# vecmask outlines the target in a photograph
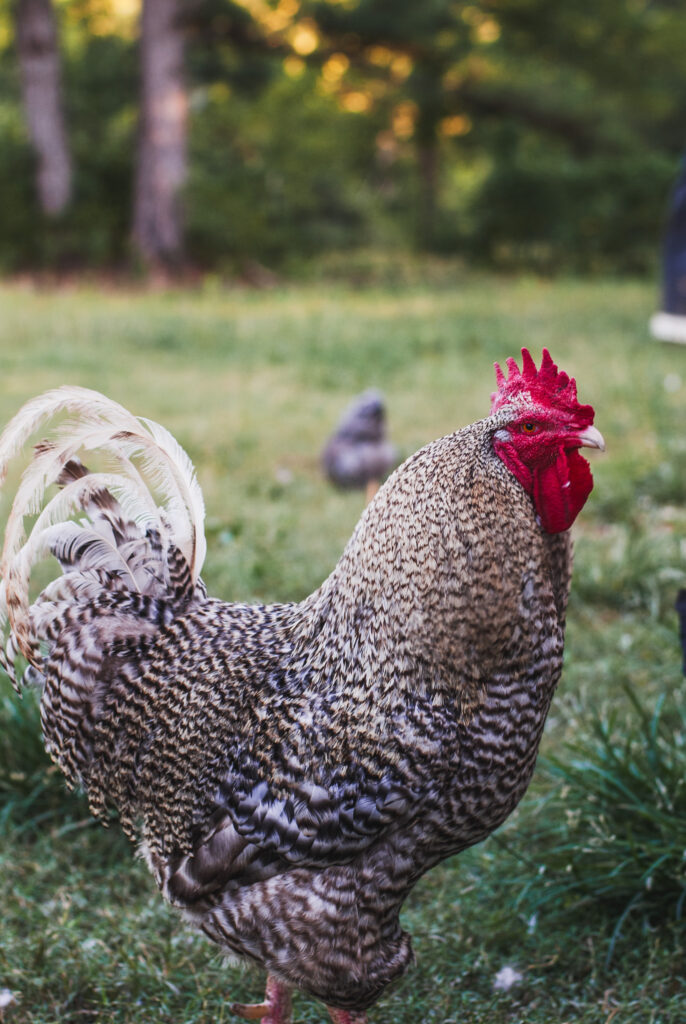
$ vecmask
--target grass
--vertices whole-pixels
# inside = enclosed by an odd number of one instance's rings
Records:
[[[596,487],[576,527],[577,555],[563,680],[546,729],[543,765],[522,807],[493,839],[428,873],[406,903],[404,920],[414,937],[418,966],[369,1015],[374,1024],[430,1022],[472,1024],[595,1022],[678,1024],[686,998],[683,925],[676,914],[678,895],[622,915],[648,865],[636,861],[621,900],[607,899],[596,885],[566,893],[571,862],[583,883],[580,855],[608,807],[620,804],[610,783],[597,815],[586,785],[600,763],[619,782],[639,773],[647,788],[633,787],[644,808],[664,811],[666,823],[659,840],[673,853],[684,831],[683,802],[660,809],[650,735],[679,775],[683,698],[674,598],[686,581],[686,349],[654,345],[645,331],[655,294],[644,282],[509,280],[455,273],[452,280],[353,290],[323,283],[264,292],[219,290],[152,295],[77,289],[56,292],[0,286],[0,421],[5,422],[30,395],[65,382],[94,387],[171,428],[194,460],[207,501],[209,551],[204,575],[211,591],[229,599],[274,600],[301,598],[331,570],[359,514],[362,496],[331,491],[320,477],[317,452],[352,394],[375,384],[388,397],[392,434],[404,453],[487,412],[493,364],[527,345],[538,355],[543,344],[578,380],[581,400],[593,403],[609,452],[593,462]],[[188,931],[160,897],[115,824],[107,831],[89,822],[82,797],[66,794],[58,774],[46,770],[32,695],[21,702],[5,687],[0,710],[0,985],[18,994],[15,1023],[96,1022],[230,1022],[227,998],[257,998],[260,974],[228,968],[210,945]],[[607,825],[602,851],[609,873],[627,861],[624,808]],[[522,980],[507,993],[493,990],[494,975],[506,964],[521,972]],[[301,997],[296,1019],[303,1024],[324,1021],[322,1006]]]
[[[537,806],[531,807],[522,831],[543,862],[538,871],[531,872],[530,858],[522,858],[530,876],[517,901],[520,906],[528,905],[536,915],[544,909],[567,916],[596,903],[616,910],[617,920],[606,958],[611,960],[623,926],[630,914],[641,915],[646,921],[683,920],[686,895],[686,713],[683,693],[661,694],[650,711],[634,689],[626,686],[627,707],[618,708],[614,701],[587,717],[586,731],[577,739],[566,744],[559,754],[548,753],[541,766],[558,785],[542,795]]]

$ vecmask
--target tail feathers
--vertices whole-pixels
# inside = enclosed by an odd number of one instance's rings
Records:
[[[60,767],[71,784],[87,784],[92,753],[92,738],[102,704],[113,682],[125,668],[137,675],[140,670],[142,645],[154,638],[162,626],[172,621],[174,612],[169,603],[157,601],[132,592],[100,593],[98,601],[84,604],[40,602],[32,607],[32,624],[46,651],[44,674],[32,666],[31,682],[45,682],[41,704],[41,721],[46,748]]]
[[[174,541],[188,561],[194,580],[199,576],[206,550],[203,531],[204,509],[202,496],[191,461],[169,432],[151,421],[135,418],[121,406],[96,392],[77,387],[65,387],[48,392],[26,404],[9,424],[0,438],[0,485],[4,481],[9,463],[29,437],[44,423],[65,412],[77,417],[58,426],[49,440],[40,445],[22,480],[8,525],[5,554],[21,542],[22,531],[15,519],[39,510],[47,486],[56,481],[63,468],[80,450],[99,450],[113,461],[118,472],[138,485],[136,516],[146,512],[154,516],[158,510],[152,494],[158,493],[173,531]],[[133,462],[139,459],[140,469]]]
[[[65,412],[77,415],[77,419],[59,423],[47,439],[39,443],[19,486],[8,520],[0,570],[0,631],[9,623],[10,635],[0,655],[0,663],[15,682],[13,662],[20,652],[33,668],[33,678],[37,677],[71,610],[102,602],[107,595],[136,595],[144,600],[127,608],[122,634],[131,636],[133,608],[147,608],[150,602],[173,605],[205,592],[198,577],[205,554],[203,498],[189,458],[165,428],[146,420],[139,420],[103,396],[81,388],[59,388],[27,403],[0,437],[0,482],[5,478],[9,461],[41,423]],[[34,564],[49,554],[56,556],[64,574],[48,585],[31,607],[28,590]],[[81,450],[101,452],[107,466],[103,472],[89,472],[76,455]],[[25,516],[38,514],[27,539],[24,528]],[[46,490],[54,483],[61,489],[47,499]],[[98,628],[101,639],[110,636],[111,629]]]
[[[165,519],[158,520],[158,516],[149,516],[147,527],[143,533],[143,519],[140,515],[137,522],[126,518],[120,505],[105,487],[110,486],[116,491],[121,489],[121,482],[115,477],[91,473],[79,460],[73,459],[63,467],[57,481],[63,488],[62,499],[71,484],[78,484],[73,490],[80,495],[80,505],[90,518],[90,524],[85,520],[80,521],[85,535],[80,538],[72,537],[76,547],[61,542],[69,540],[66,533],[60,536],[60,541],[51,547],[52,553],[58,558],[64,572],[76,564],[83,575],[97,570],[96,560],[99,553],[106,563],[99,568],[116,574],[117,563],[124,578],[132,577],[128,588],[146,594],[164,594],[171,586],[169,556],[159,531],[160,521],[170,537],[174,532]],[[123,484],[123,494],[127,493],[127,485]],[[106,556],[109,548],[111,559]]]

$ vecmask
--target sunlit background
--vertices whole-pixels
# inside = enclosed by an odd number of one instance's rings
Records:
[[[684,144],[686,22],[680,4],[665,0],[601,0],[589,5],[566,0],[484,0],[479,4],[444,0],[149,0],[143,21],[138,0],[17,0],[0,11],[0,267],[6,271],[134,268],[153,264],[261,278],[332,262],[334,273],[345,251],[426,252],[509,270],[652,273],[669,192]]]

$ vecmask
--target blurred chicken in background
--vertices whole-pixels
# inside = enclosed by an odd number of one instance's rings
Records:
[[[383,396],[376,389],[370,389],[355,398],[346,410],[333,434],[326,443],[322,453],[322,465],[327,478],[336,485],[343,488],[366,488],[367,501],[371,500],[383,480],[399,461],[398,449],[387,439],[386,412]]]

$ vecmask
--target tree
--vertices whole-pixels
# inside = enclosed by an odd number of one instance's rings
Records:
[[[641,156],[648,145],[675,147],[675,128],[684,131],[675,83],[683,79],[684,22],[671,0],[627,4],[620,0],[600,0],[590,7],[571,0],[437,0],[357,0],[352,4],[333,0],[302,0],[302,11],[315,19],[325,43],[318,51],[336,49],[349,58],[350,73],[376,87],[381,63],[388,69],[386,107],[396,92],[395,111],[405,108],[401,138],[412,146],[420,189],[416,220],[418,240],[424,246],[445,244],[445,218],[439,217],[441,164],[478,153],[494,167],[498,187],[503,187],[503,154],[511,162],[522,157],[534,162],[533,149],[546,154],[562,175],[566,164],[588,178],[584,165],[594,158],[626,165],[626,156]],[[505,201],[517,216],[517,205],[508,191]],[[599,196],[608,182],[599,180],[594,190]],[[397,61],[407,72],[395,75]]]
[[[56,22],[50,0],[17,0],[15,8],[16,43],[21,75],[22,95],[28,134],[37,159],[36,188],[41,208],[46,215],[55,216],[61,213],[70,202],[72,187],[72,168],[62,105],[60,73],[60,60]]]
[[[187,134],[188,104],[184,72],[184,27],[181,20],[182,0],[143,0],[140,49],[141,83],[139,132],[134,204],[133,240],[135,248],[146,264],[153,267],[172,269],[180,264],[183,256],[183,222],[180,195],[187,173]]]

